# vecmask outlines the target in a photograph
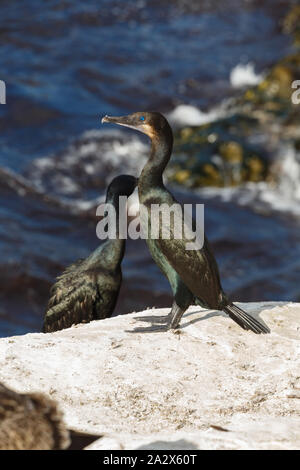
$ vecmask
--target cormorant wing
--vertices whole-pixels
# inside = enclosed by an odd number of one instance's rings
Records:
[[[44,319],[43,331],[48,332],[55,331],[72,326],[72,324],[83,322],[88,322],[94,319],[95,305],[98,299],[100,301],[100,295],[97,283],[97,274],[94,270],[87,267],[85,260],[79,260],[67,268],[62,275],[57,278],[57,281],[51,289],[51,297],[49,300],[46,313]]]
[[[169,239],[163,237],[164,234],[162,228],[166,225],[159,223],[160,235],[155,242],[160,251],[166,258],[172,267],[178,274],[183,282],[189,289],[200,301],[203,305],[207,305],[211,308],[219,308],[224,296],[222,291],[217,263],[205,235],[203,238],[203,244],[202,248],[194,249],[186,249],[191,242],[193,225],[191,219],[186,221],[183,217],[183,211],[175,210],[170,220],[170,235]],[[182,231],[182,237],[177,239],[174,236],[179,227]],[[181,207],[172,197],[172,204],[177,203],[179,208]]]

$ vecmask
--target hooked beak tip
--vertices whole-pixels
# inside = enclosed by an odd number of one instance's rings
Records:
[[[109,122],[109,118],[106,114],[103,118],[102,116],[101,122],[102,124],[106,122]]]

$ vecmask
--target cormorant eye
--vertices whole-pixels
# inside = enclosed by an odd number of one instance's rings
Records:
[[[141,121],[144,121],[145,119],[144,115],[143,117],[142,115],[140,118]]]

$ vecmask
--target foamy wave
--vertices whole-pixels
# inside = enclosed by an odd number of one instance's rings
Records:
[[[177,106],[171,113],[167,114],[167,118],[173,127],[194,126],[199,126],[208,123],[212,122],[222,117],[229,112],[225,112],[225,103],[218,107],[212,109],[207,112],[203,112],[199,109],[193,106],[184,104]]]
[[[25,176],[41,191],[58,197],[64,202],[69,199],[81,209],[85,210],[103,199],[107,185],[114,177],[121,173],[132,174],[138,176],[146,160],[148,152],[148,146],[142,142],[137,135],[117,130],[113,131],[92,130],[85,133],[60,154],[36,159],[25,172]]]
[[[280,148],[274,167],[274,176],[278,180],[272,184],[267,182],[252,183],[250,182],[238,187],[214,188],[210,187],[199,190],[200,193],[207,197],[217,197],[226,202],[233,202],[241,206],[250,207],[260,213],[267,214],[271,214],[275,212],[288,215],[292,215],[298,218],[300,217],[300,153],[295,151],[293,147],[288,146]]]
[[[230,74],[230,82],[233,88],[241,88],[247,86],[252,86],[256,85],[262,81],[265,75],[261,74],[255,74],[254,66],[251,62],[247,64],[239,64],[235,66],[232,70]]]
[[[277,157],[277,166],[279,166],[279,180],[278,189],[280,193],[291,200],[295,200],[300,201],[300,153],[295,151],[293,147],[288,146],[282,148],[279,154],[282,158]]]
[[[26,179],[39,191],[54,196],[65,204],[71,204],[79,210],[87,210],[103,201],[108,183],[116,176],[122,173],[132,174],[138,176],[147,158],[149,151],[149,144],[142,142],[137,134],[116,130],[112,131],[93,130],[86,132],[63,152],[58,155],[42,158],[35,160],[25,174]],[[290,146],[283,146],[278,150],[278,154],[273,165],[274,184],[263,182],[257,183],[247,183],[238,187],[214,188],[204,188],[199,191],[207,197],[220,197],[224,202],[230,201],[242,206],[248,206],[259,212],[268,213],[276,211],[294,215],[300,218],[300,153]],[[220,118],[220,112],[206,114],[204,119],[201,112],[195,108],[181,105],[173,111],[173,117],[179,114],[186,124],[187,116],[194,119],[193,123],[208,122],[208,114],[211,120]],[[138,207],[136,195],[132,205]]]

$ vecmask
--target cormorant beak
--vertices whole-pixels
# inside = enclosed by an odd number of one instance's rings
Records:
[[[149,129],[150,126],[143,124],[142,120],[140,123],[136,124],[136,119],[134,115],[122,116],[115,117],[109,116],[108,117],[107,115],[102,118],[101,123],[111,123],[131,128],[139,131],[144,133],[148,135],[150,134]]]
[[[119,121],[125,118],[123,117],[114,117],[106,115],[101,119],[101,123],[107,123],[105,122],[119,124]]]

